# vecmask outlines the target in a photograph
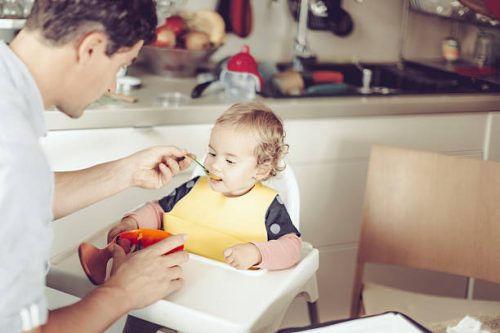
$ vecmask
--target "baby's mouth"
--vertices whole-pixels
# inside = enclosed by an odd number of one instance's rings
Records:
[[[210,177],[210,181],[211,180],[218,182],[222,181],[222,178],[218,176],[215,175],[207,170],[207,175],[209,179]]]
[[[222,178],[218,176],[214,175],[210,173],[208,173],[208,178],[209,176],[210,180],[218,182],[222,181]]]

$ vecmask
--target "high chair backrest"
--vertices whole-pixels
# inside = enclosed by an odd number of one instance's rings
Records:
[[[351,310],[351,315],[355,316],[359,314],[364,264],[369,262],[396,265],[400,265],[482,279],[500,284],[500,163],[433,153],[382,146],[374,146],[371,153],[365,195]]]
[[[287,162],[286,168],[276,176],[264,181],[265,185],[274,189],[278,192],[286,207],[292,221],[295,227],[300,231],[300,196],[298,184],[294,173],[290,165]],[[192,174],[193,179],[195,176],[205,175],[201,167],[195,167]],[[204,162],[204,158],[200,160]]]

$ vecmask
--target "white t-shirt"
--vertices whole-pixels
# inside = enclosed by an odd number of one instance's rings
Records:
[[[6,44],[0,41],[0,246],[0,332],[7,333],[29,330],[46,322],[48,313],[44,291],[45,281],[52,238],[51,222],[53,218],[52,207],[54,188],[54,177],[39,141],[47,132],[44,117],[43,100],[34,80],[24,63],[18,58]]]

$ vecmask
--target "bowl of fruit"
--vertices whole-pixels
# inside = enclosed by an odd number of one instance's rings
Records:
[[[224,43],[225,37],[225,26],[223,18],[217,12],[209,10],[198,10],[198,11],[187,13],[181,13],[167,17],[164,23],[158,26],[156,32],[156,40],[150,45],[144,46],[140,56],[143,63],[155,74],[178,77],[186,77],[195,75],[197,67],[202,63],[208,60],[213,53]]]

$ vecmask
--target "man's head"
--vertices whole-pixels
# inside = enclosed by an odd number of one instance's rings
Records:
[[[84,36],[91,32],[98,31],[103,32],[108,38],[108,43],[106,49],[106,53],[109,57],[122,48],[131,48],[138,42],[142,40],[147,45],[155,39],[155,32],[157,21],[155,4],[154,0],[36,0],[26,23],[27,30],[38,30],[47,43],[56,46],[79,42]]]
[[[11,45],[15,49],[24,48],[26,52],[21,56],[30,69],[42,93],[46,107],[54,106],[71,117],[79,117],[87,106],[107,91],[114,90],[116,82],[116,74],[122,67],[130,65],[136,58],[143,44],[148,44],[154,40],[157,22],[155,0],[36,0],[25,27],[19,35],[28,37],[18,44],[15,39]],[[38,45],[36,49],[29,49],[26,45]],[[50,67],[52,71],[48,73],[43,67]],[[55,76],[50,80],[46,78],[47,74]]]

